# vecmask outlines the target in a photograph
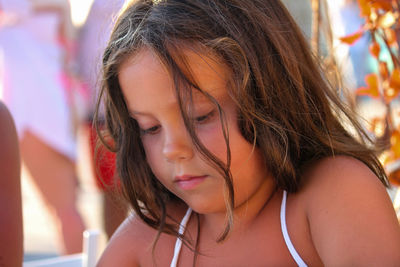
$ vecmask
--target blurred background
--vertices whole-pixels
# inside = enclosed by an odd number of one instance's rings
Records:
[[[116,188],[114,184],[114,155],[103,151],[99,159],[94,158],[95,134],[91,126],[96,96],[99,85],[99,66],[101,54],[114,21],[125,0],[0,0],[0,82],[0,99],[5,102],[13,114],[21,143],[23,160],[22,179],[22,193],[24,228],[24,260],[27,261],[74,253],[81,250],[81,234],[83,229],[97,229],[102,231],[100,252],[104,247],[108,239],[127,213],[127,205],[115,196]],[[400,206],[400,196],[396,187],[400,184],[400,113],[398,97],[400,91],[399,34],[399,6],[393,1],[376,1],[338,0],[283,0],[304,33],[315,53],[321,60],[337,85],[340,94],[349,95],[348,104],[362,116],[363,124],[373,138],[386,144],[381,160],[389,174],[393,187],[388,191],[397,210]],[[50,80],[49,84],[43,84],[43,80]],[[336,79],[339,74],[340,82]]]
[[[82,232],[86,229],[96,229],[102,231],[100,242],[100,252],[104,248],[106,241],[126,215],[127,211],[124,203],[119,202],[114,194],[113,181],[114,171],[114,158],[109,152],[99,153],[99,158],[95,160],[96,136],[92,127],[92,121],[99,80],[99,65],[101,54],[115,18],[125,1],[119,0],[0,0],[0,98],[8,107],[13,115],[19,137],[22,162],[22,173],[21,180],[22,194],[24,242],[24,261],[28,261],[76,253],[82,251]]]
[[[60,246],[60,239],[57,234],[57,229],[53,222],[51,217],[47,210],[38,190],[33,183],[26,170],[23,168],[22,177],[22,192],[23,208],[24,230],[24,261],[48,258],[58,256],[62,250]],[[94,183],[93,176],[93,171],[88,163],[90,160],[90,151],[86,148],[88,147],[87,140],[81,137],[78,141],[79,152],[78,157],[78,169],[79,185],[77,203],[78,208],[83,217],[87,229],[95,229],[99,230],[103,229],[102,218],[102,206],[101,193]],[[102,231],[99,250],[103,250],[106,242],[105,234]]]
[[[27,170],[23,167],[22,176],[22,193],[23,207],[24,229],[24,261],[40,259],[58,256],[61,250],[60,243],[56,227],[52,221],[51,215],[48,212],[38,190],[32,181]],[[84,137],[84,133],[78,133],[77,148],[78,153],[77,158],[77,169],[79,181],[79,185],[77,203],[78,208],[81,213],[86,224],[86,229],[102,229],[101,216],[101,194],[95,184],[93,177],[93,170],[90,166],[90,154],[88,142]],[[86,20],[94,0],[70,0],[71,18],[74,27],[78,30],[82,28]],[[103,233],[101,241],[101,249],[103,249],[106,241]]]

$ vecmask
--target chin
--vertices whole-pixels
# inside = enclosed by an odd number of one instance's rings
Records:
[[[200,203],[186,202],[189,207],[194,211],[199,214],[204,214],[204,215],[208,214],[219,213],[225,213],[227,209],[226,208],[225,202],[221,203],[220,205],[216,205],[216,203],[214,202],[203,201]]]

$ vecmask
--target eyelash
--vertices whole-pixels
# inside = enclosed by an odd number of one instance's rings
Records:
[[[213,110],[208,113],[204,115],[194,118],[194,121],[199,124],[203,124],[209,121],[215,114],[215,110]],[[141,132],[142,135],[149,134],[149,135],[153,135],[157,134],[160,129],[160,126],[158,125],[145,129],[142,129]]]
[[[197,123],[202,124],[208,122],[215,114],[215,110],[214,110],[210,111],[210,112],[206,114],[195,118],[195,120]]]
[[[153,135],[157,133],[160,128],[160,126],[154,126],[152,127],[151,127],[147,129],[141,129],[141,134],[143,135],[148,134]]]

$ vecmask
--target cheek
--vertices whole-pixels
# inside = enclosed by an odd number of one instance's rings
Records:
[[[213,125],[212,127],[208,127],[207,129],[197,133],[199,138],[202,143],[211,153],[224,162],[226,162],[226,155],[227,151],[226,147],[226,143],[225,139],[223,135],[222,128],[219,122],[214,124]]]
[[[153,138],[143,138],[142,141],[146,156],[146,160],[148,163],[153,172],[156,177],[161,177],[160,175],[162,171],[162,164],[164,161],[162,157],[161,149],[157,140],[153,140]]]
[[[237,119],[233,112],[227,116],[229,128],[229,144],[231,156],[231,167],[234,168],[238,166],[243,164],[246,159],[253,158],[254,148],[253,150],[253,145],[246,140],[239,129]],[[215,147],[216,151],[216,155],[217,155],[226,162],[226,153],[227,153],[225,140],[222,133],[221,129],[219,136],[215,142],[212,147]]]

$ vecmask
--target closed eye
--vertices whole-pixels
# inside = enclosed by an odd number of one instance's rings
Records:
[[[212,118],[213,118],[215,114],[215,110],[213,110],[208,113],[204,115],[196,117],[195,120],[197,123],[202,124],[207,122]]]
[[[141,129],[141,133],[142,135],[146,134],[153,135],[158,133],[161,127],[158,125],[156,126],[155,126],[145,129]]]

